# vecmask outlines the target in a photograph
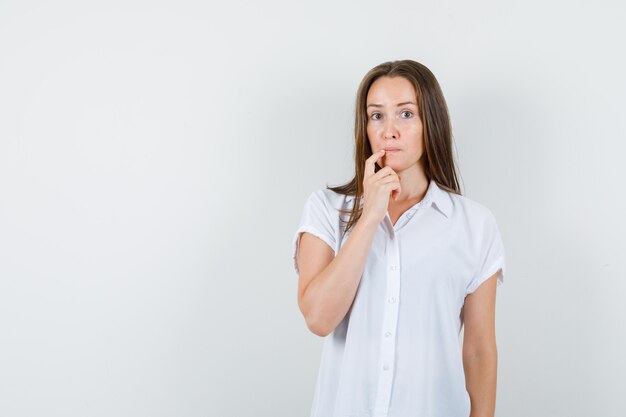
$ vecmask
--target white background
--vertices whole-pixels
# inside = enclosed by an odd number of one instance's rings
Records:
[[[240,2],[128,1],[0,2],[0,416],[305,416],[309,413],[323,340],[308,331],[297,306],[291,242],[306,197],[316,188],[343,183],[352,177],[354,98],[359,81],[371,67],[388,60],[413,59],[429,67],[440,81],[450,109],[463,193],[494,211],[507,251],[507,275],[497,299],[498,380],[497,416],[625,416],[626,339],[624,182],[626,63],[624,49],[626,8],[621,2],[541,1]]]

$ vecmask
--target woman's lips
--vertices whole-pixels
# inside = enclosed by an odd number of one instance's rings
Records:
[[[394,153],[399,151],[399,149],[385,149],[385,154],[390,153]]]

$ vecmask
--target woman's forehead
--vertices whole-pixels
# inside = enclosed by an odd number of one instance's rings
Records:
[[[410,81],[402,77],[382,77],[378,79],[371,85],[367,95],[367,104],[390,105],[409,102],[416,103],[416,96],[414,87]]]

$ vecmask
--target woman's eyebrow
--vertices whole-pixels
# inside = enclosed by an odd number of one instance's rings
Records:
[[[398,107],[409,104],[415,105],[415,103],[411,101],[407,101],[407,102],[398,103],[397,106]],[[382,107],[382,105],[380,104],[370,104],[366,107]]]

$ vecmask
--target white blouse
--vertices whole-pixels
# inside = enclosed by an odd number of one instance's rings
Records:
[[[465,297],[496,272],[498,285],[502,284],[505,267],[505,251],[494,216],[488,208],[473,200],[441,188],[431,179],[425,198],[402,214],[394,226],[388,214],[378,227],[354,301],[341,323],[325,338],[310,417],[467,417],[470,413],[470,400],[465,383],[460,333],[463,324],[462,311]],[[308,196],[293,242],[293,257],[295,270],[298,275],[297,254],[300,234],[306,231],[322,239],[337,253],[351,233],[341,239],[338,207],[351,208],[355,199],[322,187]]]

